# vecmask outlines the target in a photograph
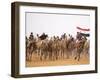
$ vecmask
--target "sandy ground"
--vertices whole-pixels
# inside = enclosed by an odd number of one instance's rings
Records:
[[[34,54],[33,56],[32,54],[32,61],[26,61],[26,67],[34,67],[47,66],[60,66],[73,65],[87,64],[89,64],[89,56],[85,55],[81,55],[81,57],[80,61],[74,59],[74,57],[70,57],[69,59],[65,59],[53,60],[42,60],[42,61],[38,59],[38,56]]]

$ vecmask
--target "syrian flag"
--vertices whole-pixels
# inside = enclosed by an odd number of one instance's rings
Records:
[[[87,28],[75,27],[77,28],[77,32],[78,32],[83,36],[89,37],[90,36],[89,31],[90,33],[90,29],[88,28]]]

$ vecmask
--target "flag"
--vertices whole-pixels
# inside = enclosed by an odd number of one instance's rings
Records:
[[[89,31],[90,33],[90,29],[88,28],[87,28],[75,27],[77,28],[77,32],[79,32],[82,36],[89,37],[90,36]]]

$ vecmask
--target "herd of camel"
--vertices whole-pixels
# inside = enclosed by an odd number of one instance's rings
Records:
[[[26,36],[26,61],[32,61],[32,59],[33,57],[31,56],[35,54],[38,55],[38,60],[42,61],[43,60],[55,60],[64,59],[68,59],[72,57],[73,55],[73,59],[79,61],[81,59],[81,55],[85,53],[86,55],[88,54],[89,56],[89,45],[90,47],[89,40],[84,36],[83,36],[79,33],[78,32],[75,38],[72,35],[68,34],[70,35],[66,35],[66,33],[65,33],[59,37],[60,36],[54,36],[50,37],[46,34],[44,33],[41,35],[37,34],[36,37],[34,36],[32,32],[31,32],[29,37]]]

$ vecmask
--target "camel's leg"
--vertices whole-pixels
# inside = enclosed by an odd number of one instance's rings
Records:
[[[78,55],[78,62],[80,59],[80,52]]]

